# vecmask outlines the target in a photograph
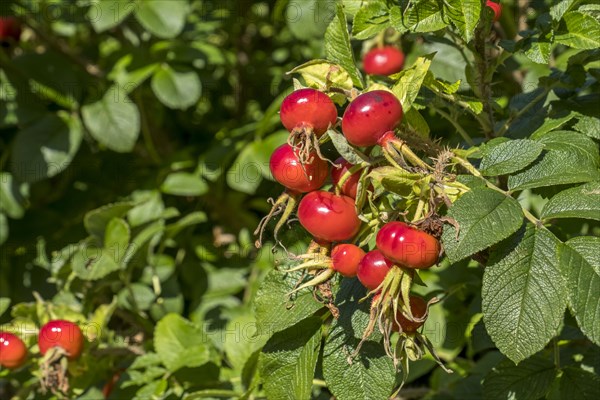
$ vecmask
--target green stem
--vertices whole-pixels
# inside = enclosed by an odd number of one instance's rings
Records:
[[[474,146],[475,144],[473,140],[463,127],[453,118],[449,114],[442,110],[434,106],[431,106],[435,111],[450,122],[461,136],[470,146]]]
[[[348,179],[355,173],[368,166],[368,164],[364,163],[360,163],[362,164],[358,164],[354,165],[344,173],[338,182],[335,187],[335,193],[336,195],[340,195],[341,189]]]
[[[433,170],[433,168],[416,155],[410,148],[403,140],[398,139],[397,141],[392,141],[392,146],[397,150],[414,166],[419,167],[425,170]]]

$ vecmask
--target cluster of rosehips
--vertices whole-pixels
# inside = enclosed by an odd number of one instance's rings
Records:
[[[68,359],[73,360],[79,358],[83,350],[84,338],[80,328],[74,323],[64,320],[52,320],[43,326],[40,330],[38,338],[38,344],[41,355],[45,355],[51,348],[59,348]],[[27,358],[27,348],[22,340],[15,335],[7,332],[0,332],[0,366],[11,369],[19,368],[24,364]]]
[[[362,284],[374,294],[373,307],[379,309],[379,316],[385,314],[394,321],[395,331],[414,332],[424,321],[428,307],[422,298],[413,296],[397,301],[403,294],[397,284],[407,270],[430,268],[437,263],[441,250],[438,240],[425,232],[398,221],[386,223],[378,232],[376,241],[377,249],[367,253],[350,241],[356,240],[362,225],[355,202],[364,166],[354,165],[342,158],[336,159],[329,174],[329,162],[320,153],[317,147],[320,139],[327,131],[338,126],[338,114],[336,106],[327,94],[313,88],[303,88],[293,92],[283,100],[280,113],[282,123],[290,133],[290,140],[275,150],[270,158],[270,169],[274,179],[287,189],[275,203],[271,213],[262,221],[257,230],[261,235],[256,245],[261,246],[262,233],[268,220],[275,215],[283,214],[275,228],[275,236],[297,206],[298,221],[314,238],[306,254],[294,257],[304,262],[286,271],[308,271],[313,279],[296,287],[292,293],[308,287],[318,287],[326,282],[337,272],[346,277],[357,277]],[[372,90],[352,98],[341,119],[341,131],[348,142],[357,147],[381,146],[384,153],[391,153],[401,144],[394,132],[402,120],[403,110],[397,96],[386,90]],[[405,57],[400,50],[390,46],[371,50],[363,60],[367,74],[390,75],[401,70]],[[304,138],[314,146],[308,150],[304,143],[298,143],[297,138]],[[322,190],[330,175],[333,191]],[[389,316],[392,309],[395,316]]]

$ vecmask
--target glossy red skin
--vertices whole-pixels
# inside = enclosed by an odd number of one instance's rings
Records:
[[[352,198],[356,198],[358,187],[359,179],[360,181],[361,171],[359,170],[351,175],[344,183],[341,189],[341,193],[347,196]],[[344,159],[345,158],[340,157],[334,163],[342,166],[338,167],[333,167],[331,171],[332,181],[335,186],[339,181],[346,173],[350,169],[354,166],[354,165]]]
[[[355,146],[371,146],[377,144],[378,141],[386,132],[391,131],[399,125],[402,119],[403,113],[402,107],[399,101],[392,93],[382,90],[377,90],[369,92],[363,93],[352,101],[345,111],[342,121],[342,131],[348,141]]]
[[[60,347],[64,349],[68,355],[68,359],[73,360],[79,358],[82,352],[84,343],[84,337],[79,327],[75,324],[69,321],[61,320],[53,320],[44,325],[40,330],[38,340],[40,352],[43,355],[50,349],[54,347]]]
[[[297,154],[291,146],[287,144],[283,144],[272,153],[270,160],[270,169],[274,179],[294,193],[304,193],[313,191],[319,189],[326,181],[329,171],[329,167],[328,162],[318,157],[316,153],[312,155],[312,159],[310,163],[301,164]]]
[[[391,75],[401,71],[404,65],[405,56],[401,50],[392,46],[387,46],[380,48],[375,48],[369,51],[363,58],[363,67],[365,72],[370,75]]]
[[[403,332],[411,333],[416,331],[420,327],[424,324],[425,321],[421,322],[413,321],[408,319],[403,315],[402,310],[398,310],[396,315],[396,319],[401,327]],[[418,296],[410,296],[410,307],[413,317],[420,318],[424,317],[426,313],[427,309],[427,304],[424,299]],[[392,328],[397,331],[400,331],[398,324],[394,323]]]
[[[332,249],[331,256],[333,269],[346,277],[353,277],[357,275],[358,265],[366,253],[358,246],[351,244],[339,244]]]
[[[367,253],[362,259],[358,266],[357,275],[359,280],[367,289],[372,290],[376,289],[384,280],[388,272],[392,267],[394,265],[392,261],[388,259],[378,250],[374,250]]]
[[[494,22],[496,22],[500,19],[502,12],[502,5],[499,3],[494,2],[490,0],[486,0],[486,5],[491,8],[494,14],[494,19],[493,17]]]
[[[314,89],[309,88],[305,88],[294,91],[283,100],[280,110],[280,116],[282,123],[287,130],[291,132],[294,128],[305,127],[305,126],[312,127],[314,133],[319,137],[326,132],[329,127],[334,125],[337,121],[337,110],[331,99],[324,93]]]
[[[21,366],[25,363],[27,356],[27,349],[23,341],[19,337],[7,332],[0,332],[0,366],[11,369],[17,368]]]
[[[312,235],[318,240],[330,242],[337,242],[351,239],[358,232],[361,223],[357,215],[355,208],[355,203],[352,198],[345,196],[323,191],[314,191],[305,195],[300,202],[297,214],[301,225]]]
[[[0,41],[4,41],[10,39],[15,41],[19,41],[21,34],[21,28],[19,23],[17,19],[12,17],[7,17],[3,18],[0,18]]]
[[[422,231],[412,227],[402,222],[397,221],[385,224],[379,231],[377,235],[376,242],[377,248],[388,258],[396,263],[409,268],[420,269],[427,269],[437,263],[440,251],[440,244],[438,240],[432,236]]]

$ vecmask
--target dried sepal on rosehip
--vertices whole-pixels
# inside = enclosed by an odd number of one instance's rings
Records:
[[[324,93],[318,90],[310,88],[303,88],[293,92],[283,100],[280,110],[280,117],[283,125],[290,133],[288,140],[288,144],[298,151],[299,159],[303,164],[309,161],[314,151],[320,159],[326,159],[320,154],[319,139],[328,129],[336,124],[338,115],[336,107],[332,100]]]

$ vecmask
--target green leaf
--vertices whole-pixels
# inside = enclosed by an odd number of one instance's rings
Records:
[[[0,245],[1,245],[6,242],[9,236],[9,229],[8,220],[5,215],[4,213],[0,213]]]
[[[429,70],[434,54],[418,57],[415,61],[413,66],[400,72],[400,73],[396,75],[399,79],[392,89],[393,92],[400,101],[405,112],[411,109],[412,105],[418,94],[425,78]]]
[[[71,267],[75,275],[82,280],[91,281],[97,280],[103,278],[113,272],[120,270],[121,266],[116,262],[113,254],[107,250],[86,244],[83,244],[73,256],[71,263]]]
[[[562,375],[559,381],[560,398],[566,400],[574,399],[581,400],[595,400],[600,398],[600,377],[596,374],[576,367],[568,366],[562,370]]]
[[[19,180],[27,182],[34,182],[57,175],[62,172],[69,166],[80,146],[83,136],[82,128],[79,118],[62,111],[55,114],[47,114],[18,133],[15,139],[12,150],[12,171]]]
[[[560,243],[553,234],[544,228],[534,228],[529,224],[527,229],[501,245],[493,255],[494,260],[486,267],[483,278],[482,297],[482,307],[486,329],[497,347],[514,362],[518,363],[543,349],[548,342],[556,335],[562,321],[567,301],[567,288],[559,270],[558,249]]]
[[[571,11],[563,15],[564,27],[557,32],[554,38],[556,42],[577,49],[595,49],[600,47],[600,21],[590,15],[581,12]]]
[[[10,217],[16,219],[22,218],[25,212],[24,207],[26,205],[29,194],[29,185],[25,183],[20,183],[13,178],[12,174],[4,172],[0,172],[0,211],[1,211]]]
[[[210,361],[211,354],[209,342],[204,331],[179,315],[175,314],[168,314],[157,323],[154,334],[154,347],[163,364],[172,372],[184,367],[198,367]]]
[[[348,356],[356,349],[369,322],[369,301],[359,302],[365,295],[365,290],[357,279],[343,279],[341,288],[336,297],[336,304],[340,311],[340,317],[333,322],[330,333],[327,338],[323,354],[323,374],[329,388],[337,400],[377,400],[389,398],[395,383],[395,371],[392,360],[385,354],[382,344],[375,341],[380,339],[380,335],[374,334],[372,338],[364,343],[359,353],[352,363],[348,364]]]
[[[600,139],[600,119],[592,117],[587,116],[583,116],[579,118],[579,121],[572,127],[576,130],[587,135],[589,137],[596,139]]]
[[[129,98],[126,94],[119,95],[123,91],[116,87],[112,87],[107,92],[102,99],[96,102],[83,106],[81,110],[84,123],[91,134],[97,141],[113,151],[120,152],[130,152],[133,148],[137,140],[140,130],[140,116],[138,108]]]
[[[487,375],[483,383],[483,387],[484,397],[488,400],[504,400],[508,399],[523,400],[536,400],[544,397],[548,391],[556,373],[552,361],[541,356],[535,356],[517,365],[508,360],[503,361],[494,368],[492,372]]]
[[[153,75],[151,83],[152,90],[159,100],[166,106],[173,109],[179,109],[184,110],[196,104],[201,95],[201,83],[196,72],[189,70],[176,70],[164,63]]]
[[[280,271],[272,270],[266,276],[257,293],[255,304],[255,310],[258,327],[261,331],[266,330],[272,333],[278,332],[288,328],[309,317],[324,306],[315,301],[310,291],[302,291],[295,297],[293,297],[293,307],[289,308],[291,304],[281,299],[286,299],[288,293],[293,290],[298,278],[295,274],[285,274]]]
[[[109,222],[106,228],[104,242],[104,249],[108,251],[112,251],[116,262],[119,262],[123,260],[127,252],[131,234],[130,229],[126,221],[121,218],[112,218]]]
[[[363,154],[359,152],[353,147],[349,144],[344,135],[335,130],[329,129],[327,133],[330,137],[334,146],[340,155],[347,161],[354,165],[362,163],[366,161],[367,157]]]
[[[359,9],[355,16],[353,21],[352,34],[356,39],[365,40],[374,36],[391,25],[390,20],[390,12],[385,2],[380,0],[368,3]]]
[[[180,196],[200,196],[208,192],[208,184],[201,178],[194,174],[186,172],[173,172],[167,176],[161,187],[161,192],[168,194]]]
[[[255,316],[249,311],[233,318],[228,322],[225,332],[229,333],[224,337],[224,351],[227,356],[227,360],[236,371],[242,371],[247,362],[253,355],[256,351],[261,349],[265,344],[269,336],[269,332],[258,329]]]
[[[347,90],[352,89],[353,85],[352,79],[346,70],[337,64],[324,60],[312,60],[297,67],[290,71],[289,74],[296,73],[300,74],[304,80],[305,84],[310,87],[321,88],[329,85]]]
[[[412,192],[413,186],[423,177],[419,174],[410,172],[389,166],[383,166],[372,170],[369,174],[370,178],[380,183],[388,191],[404,196],[408,196]]]
[[[585,218],[600,221],[600,182],[590,182],[590,183],[577,187],[565,190],[552,197],[546,204],[540,216],[545,219],[552,218]]]
[[[321,39],[331,21],[335,14],[335,1],[331,0],[296,0],[288,2],[285,14],[288,27],[292,33],[296,38],[304,40],[309,39]]]
[[[508,184],[509,189],[516,190],[556,185],[588,182],[600,179],[598,147],[592,139],[576,132],[554,131],[546,134],[537,140],[544,145],[548,152],[544,154],[542,158],[523,171],[509,177]]]
[[[155,36],[166,39],[173,38],[180,34],[183,30],[188,12],[189,5],[187,0],[146,0],[136,3],[138,6],[136,10],[136,17],[142,26]]]
[[[562,273],[567,281],[569,304],[581,330],[588,338],[600,346],[600,296],[600,260],[600,237],[581,236],[569,240],[560,248],[560,265]]]
[[[556,1],[550,8],[550,14],[555,21],[560,21],[565,13],[575,4],[577,0],[562,0],[560,1]]]
[[[438,31],[445,28],[449,24],[448,19],[444,17],[444,11],[441,2],[428,0],[416,0],[404,15],[401,8],[397,6],[392,8],[390,17],[393,27],[401,33],[408,32],[431,32]]]
[[[446,15],[458,30],[462,38],[469,42],[473,39],[473,35],[476,27],[479,22],[481,14],[481,6],[482,4],[480,0],[449,0],[444,3],[445,7]]]
[[[536,160],[543,150],[543,144],[530,140],[516,140],[508,141],[484,150],[484,155],[480,167],[481,172],[485,175],[490,176],[504,175],[516,172],[524,168]]]
[[[351,45],[346,18],[341,4],[337,4],[337,12],[334,18],[329,25],[325,33],[325,53],[328,59],[338,64],[346,70],[350,76],[355,86],[362,88],[364,87],[361,74],[356,65]]]
[[[4,297],[0,297],[0,316],[2,316],[10,306],[11,302],[11,299],[9,298]]]
[[[446,254],[453,263],[461,260],[493,245],[513,234],[522,225],[523,215],[521,207],[515,199],[488,188],[476,188],[460,197],[449,209],[448,216],[455,219],[459,225],[458,239],[456,239],[457,232],[454,226],[446,225],[442,237]]]
[[[130,202],[121,202],[119,203],[114,203],[105,205],[97,209],[90,211],[85,215],[83,220],[85,228],[89,234],[93,236],[100,241],[104,240],[105,236],[105,231],[108,224],[113,218],[121,218],[125,216],[129,210],[130,210],[134,207],[134,203]]]
[[[263,349],[259,359],[259,368],[263,381],[265,392],[268,398],[285,400],[310,399],[313,379],[321,342],[321,319],[317,317],[311,317],[291,327],[272,336]]]
[[[90,4],[87,14],[87,18],[96,32],[100,33],[118,25],[128,17],[135,8],[135,3],[131,0],[93,0]]]

